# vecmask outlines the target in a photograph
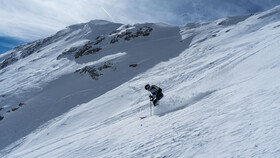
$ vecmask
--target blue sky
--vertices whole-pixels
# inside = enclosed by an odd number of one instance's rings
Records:
[[[173,25],[183,25],[189,22],[195,22],[208,21],[228,16],[254,13],[266,10],[280,4],[280,0],[136,0],[53,0],[0,0],[0,53],[1,53],[23,42],[31,41],[49,36],[70,25],[89,21],[95,19],[101,19],[128,24],[148,22],[161,22]]]
[[[26,41],[11,37],[4,36],[0,36],[0,54],[5,52],[17,46],[25,43]]]

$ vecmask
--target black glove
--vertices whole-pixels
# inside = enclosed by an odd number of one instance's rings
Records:
[[[152,95],[149,96],[150,100],[151,101],[155,100],[154,99]]]

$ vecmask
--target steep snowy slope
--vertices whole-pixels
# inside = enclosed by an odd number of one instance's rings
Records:
[[[178,56],[186,46],[181,40],[179,32],[179,27],[175,27],[162,24],[138,24],[133,26],[118,24],[100,20],[95,20],[88,23],[71,26],[51,37],[21,46],[1,56],[1,77],[0,75],[1,87],[0,92],[1,96],[0,101],[1,109],[0,114],[3,118],[0,123],[1,132],[0,147],[2,148],[31,132],[47,121],[64,113],[79,104],[85,103],[118,86],[129,80],[136,75],[145,71],[161,61],[167,60],[172,57]]]
[[[65,108],[69,103],[73,108],[60,116],[49,121],[25,137],[5,148],[0,153],[1,157],[139,157],[276,157],[280,155],[279,137],[280,125],[280,84],[278,79],[280,75],[280,58],[279,54],[280,28],[280,6],[269,11],[248,17],[232,17],[205,24],[188,24],[180,29],[180,35],[178,28],[157,24],[146,24],[145,30],[151,30],[147,27],[153,28],[149,36],[138,38],[128,44],[124,41],[113,47],[102,45],[103,55],[97,53],[87,58],[75,58],[76,51],[88,46],[82,45],[72,46],[65,51],[58,58],[60,62],[65,61],[64,76],[51,82],[50,86],[46,85],[41,93],[29,99],[17,113],[11,114],[1,121],[1,129],[8,130],[8,126],[5,121],[14,120],[20,111],[24,115],[29,104],[51,106],[44,103],[54,104],[49,99],[59,100],[55,105]],[[148,93],[144,91],[143,86],[147,83],[156,84],[163,88],[165,96],[160,102],[159,107],[153,109],[154,116],[141,120],[138,116],[149,115]],[[94,80],[96,72],[83,69],[88,63],[104,66],[104,61],[111,62],[116,69],[108,70],[101,76],[97,76],[100,80]],[[82,77],[72,72],[74,66],[80,72],[94,72],[91,79],[86,75]],[[122,29],[138,29],[144,25],[138,25],[118,28],[116,33],[120,34]],[[37,126],[36,122],[30,118],[26,121]],[[91,93],[92,98],[88,97],[87,93]],[[109,41],[115,41],[113,36]],[[59,96],[61,90],[64,95]],[[56,88],[61,85],[60,91]],[[114,32],[105,38],[115,34]],[[56,116],[48,112],[52,117]],[[43,115],[43,111],[38,110]]]

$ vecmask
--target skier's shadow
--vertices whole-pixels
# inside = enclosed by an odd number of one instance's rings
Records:
[[[173,109],[171,109],[167,111],[157,114],[160,117],[173,112],[183,109],[198,102],[207,97],[213,93],[217,91],[218,90],[210,90],[212,91],[208,91],[201,93],[199,93],[193,97],[188,100],[186,104],[183,105]]]

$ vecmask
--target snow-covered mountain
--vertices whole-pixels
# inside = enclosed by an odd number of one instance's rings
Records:
[[[280,58],[279,54],[280,46],[280,6],[265,12],[248,16],[229,17],[208,23],[193,23],[180,27],[157,23],[126,25],[100,20],[95,20],[85,23],[71,26],[48,38],[32,42],[18,47],[0,56],[0,130],[0,157],[150,157],[278,157],[280,153],[279,141],[280,123]],[[159,85],[163,90],[164,96],[159,106],[153,109],[153,116],[140,120],[139,117],[149,115],[149,108],[148,92],[143,89],[146,83]]]

